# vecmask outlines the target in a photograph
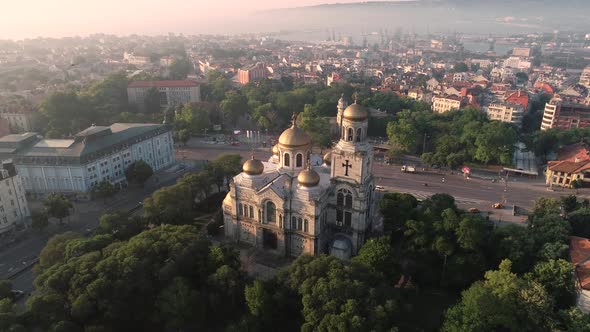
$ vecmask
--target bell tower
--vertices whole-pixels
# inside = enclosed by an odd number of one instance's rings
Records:
[[[344,111],[347,107],[348,105],[348,101],[345,99],[344,94],[345,93],[342,93],[340,99],[339,98],[337,109],[338,107],[337,118],[337,122],[339,129],[341,128],[342,124],[342,116]]]
[[[350,240],[352,255],[356,254],[364,242],[367,233],[371,228],[374,182],[372,174],[373,153],[372,146],[367,139],[368,119],[369,115],[367,110],[355,100],[353,104],[347,106],[341,115],[339,124],[340,128],[340,140],[332,150],[330,168],[331,180],[334,186],[334,194],[331,199],[331,204],[336,208],[332,217],[335,222],[335,229],[349,235],[345,236]]]

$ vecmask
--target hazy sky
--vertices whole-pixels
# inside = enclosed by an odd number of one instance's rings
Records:
[[[202,29],[223,24],[223,19],[243,17],[253,12],[267,9],[293,7],[330,3],[361,2],[358,0],[0,0],[0,39],[20,39],[40,36],[55,37],[82,35],[99,32],[118,34],[154,34],[172,32],[198,32]]]

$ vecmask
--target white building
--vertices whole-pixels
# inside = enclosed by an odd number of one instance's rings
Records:
[[[22,180],[16,171],[12,163],[8,163],[4,162],[0,171],[0,235],[6,234],[12,231],[20,224],[24,224],[25,220],[30,216],[30,212],[24,190]]]
[[[527,71],[530,70],[531,66],[531,62],[527,60],[523,59],[519,57],[509,57],[504,61],[503,66],[505,68],[510,68]]]
[[[130,64],[141,66],[147,65],[151,63],[151,61],[150,57],[146,56],[141,56],[135,55],[132,53],[124,52],[124,61]]]
[[[324,156],[313,155],[311,138],[293,121],[293,125],[282,133],[273,149],[273,155],[267,163],[253,158],[244,163],[243,172],[234,177],[230,185],[230,190],[222,204],[226,237],[240,243],[248,244],[280,256],[294,257],[305,254],[318,255],[329,253],[340,258],[347,259],[356,254],[372,229],[374,189],[374,179],[372,174],[373,150],[367,139],[368,113],[361,105],[355,103],[342,109],[346,102],[340,102],[338,112],[340,140],[334,148]]]
[[[514,124],[521,127],[524,114],[524,109],[522,105],[513,103],[493,103],[488,106],[487,111],[487,115],[490,120],[495,120]]]
[[[92,126],[79,133],[72,139],[43,139],[34,133],[28,133],[17,135],[10,135],[0,138],[0,154],[4,160],[12,159],[27,192],[38,193],[60,192],[65,193],[86,193],[95,185],[103,180],[122,185],[126,184],[125,171],[134,161],[142,160],[151,166],[154,172],[165,168],[175,163],[171,129],[168,125],[151,124],[115,123],[109,127],[99,126]]]
[[[445,113],[450,111],[454,109],[457,110],[461,108],[462,104],[462,98],[455,96],[435,96],[432,100],[432,111],[436,113]]]
[[[130,104],[134,104],[141,108],[145,106],[145,99],[150,89],[155,88],[159,92],[160,98],[160,106],[163,107],[196,102],[201,102],[200,90],[200,86],[196,81],[188,80],[164,80],[162,81],[136,81],[129,83],[127,90],[128,94],[128,100]]]
[[[580,77],[579,84],[585,87],[590,89],[590,66],[587,66],[582,72],[582,73]]]
[[[31,123],[32,121],[32,111],[21,110],[13,109],[9,107],[4,108],[0,107],[0,118],[5,119],[8,123],[11,133],[21,133],[31,131],[32,127]]]

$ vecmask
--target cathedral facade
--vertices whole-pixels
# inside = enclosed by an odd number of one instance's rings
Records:
[[[273,156],[265,162],[252,158],[244,163],[243,172],[234,177],[230,185],[230,190],[223,202],[225,237],[234,241],[248,244],[284,256],[295,257],[304,254],[313,255],[328,254],[347,259],[358,252],[372,226],[374,187],[374,180],[372,174],[373,150],[367,139],[368,112],[356,102],[348,106],[342,97],[338,104],[338,121],[340,140],[325,156],[313,155],[311,138],[297,125],[295,116],[291,127],[282,133],[273,149]]]

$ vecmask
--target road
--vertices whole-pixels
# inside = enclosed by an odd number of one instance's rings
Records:
[[[466,179],[460,174],[441,174],[434,172],[421,172],[420,168],[416,174],[402,173],[400,165],[387,165],[376,161],[373,165],[373,174],[376,180],[376,184],[383,186],[389,191],[410,193],[419,198],[425,198],[437,193],[447,193],[455,197],[462,208],[475,207],[481,210],[490,210],[493,203],[502,202],[506,207],[516,205],[525,209],[531,209],[536,198],[541,197],[552,197],[557,198],[576,192],[568,189],[561,189],[557,191],[548,191],[542,178],[534,179],[519,177],[509,177],[507,185],[503,182],[492,183],[491,181],[477,178]],[[244,159],[249,158],[252,152],[247,146],[234,146],[211,144],[205,144],[192,140],[188,146],[177,151],[177,158],[189,160],[211,160],[222,153],[239,153]],[[270,148],[253,149],[256,159],[267,160],[271,155]],[[590,198],[590,189],[579,190],[578,197],[583,198]]]

